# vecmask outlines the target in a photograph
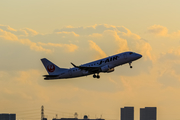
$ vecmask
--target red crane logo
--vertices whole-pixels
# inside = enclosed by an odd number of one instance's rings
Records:
[[[47,70],[50,72],[54,72],[55,70],[55,66],[52,64],[47,66]]]

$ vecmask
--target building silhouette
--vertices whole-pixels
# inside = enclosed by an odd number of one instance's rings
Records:
[[[89,119],[87,115],[86,116],[85,114],[83,119],[73,118],[59,118],[61,119],[54,118],[51,120],[106,120],[104,119],[99,118],[95,119]]]
[[[146,107],[144,108],[140,108],[140,120],[156,120],[156,112],[157,108],[155,107]]]
[[[4,113],[0,114],[0,120],[16,120],[16,114],[11,114]]]
[[[121,120],[134,120],[134,107],[123,107],[125,108],[121,108]]]

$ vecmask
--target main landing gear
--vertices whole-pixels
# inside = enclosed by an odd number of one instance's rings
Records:
[[[130,68],[132,68],[131,63],[133,62],[129,62]]]
[[[96,74],[93,75],[93,78],[95,78],[99,79],[100,77],[98,72],[96,76]]]

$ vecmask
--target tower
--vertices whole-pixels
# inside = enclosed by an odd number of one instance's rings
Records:
[[[43,120],[44,116],[44,106],[42,106],[41,109],[41,120]]]

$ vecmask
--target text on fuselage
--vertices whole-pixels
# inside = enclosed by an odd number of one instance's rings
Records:
[[[104,60],[101,60],[99,63],[100,66],[102,63],[105,63],[113,61],[118,59],[120,57],[118,56],[114,56],[109,58],[108,58]]]

